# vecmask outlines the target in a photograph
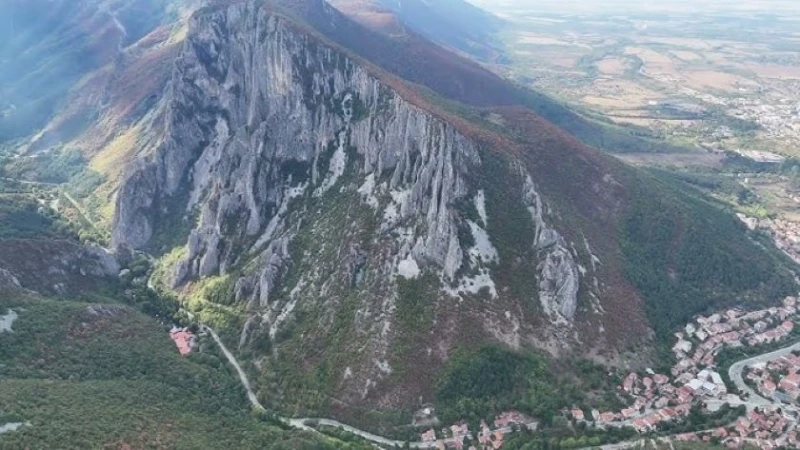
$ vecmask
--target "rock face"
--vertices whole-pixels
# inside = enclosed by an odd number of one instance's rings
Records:
[[[268,341],[272,358],[283,364],[324,365],[340,398],[367,400],[386,406],[429,394],[432,373],[389,377],[397,364],[440,366],[460,338],[470,336],[536,345],[559,329],[558,347],[570,348],[581,342],[575,326],[581,289],[593,290],[581,277],[580,255],[550,221],[551,209],[536,188],[535,178],[512,159],[498,156],[448,122],[406,100],[376,72],[255,1],[208,9],[195,14],[165,97],[158,106],[160,135],[128,172],[118,194],[113,240],[117,248],[149,249],[161,253],[177,249],[164,281],[173,288],[191,285],[204,296],[208,279],[225,280],[209,299],[225,301],[243,311],[239,346],[260,349]],[[533,240],[519,243],[495,211],[518,213]],[[535,287],[525,290],[494,272],[505,263],[519,279],[535,279]],[[501,176],[510,193],[494,188],[493,176]],[[521,261],[506,249],[516,245],[527,258]],[[402,400],[395,394],[400,387],[408,392]],[[319,348],[328,348],[330,355],[319,355]]]
[[[576,310],[580,285],[580,275],[575,258],[568,248],[564,239],[558,231],[548,226],[544,218],[544,206],[541,198],[536,189],[530,176],[526,176],[523,188],[523,199],[529,210],[535,225],[535,236],[533,246],[537,250],[539,259],[537,278],[539,289],[539,300],[544,309],[553,320],[571,322],[574,318]]]

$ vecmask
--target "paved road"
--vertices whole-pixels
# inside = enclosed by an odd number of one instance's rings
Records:
[[[238,374],[239,378],[247,393],[247,397],[254,409],[260,411],[264,411],[266,410],[259,401],[250,384],[246,374],[234,356],[224,344],[214,330],[204,325],[201,325],[201,329],[207,331],[212,337],[218,345],[228,360],[234,367]]]
[[[768,362],[789,354],[793,351],[800,350],[800,342],[768,353],[760,355],[734,363],[729,369],[728,374],[732,381],[740,391],[748,394],[748,398],[746,402],[749,408],[753,406],[766,406],[778,403],[777,401],[764,398],[744,382],[743,375],[744,368],[751,365],[764,362]],[[783,408],[788,406],[780,404]]]
[[[405,441],[399,441],[390,439],[373,434],[334,420],[319,418],[293,418],[291,419],[279,417],[278,419],[291,427],[307,431],[316,431],[306,423],[315,422],[324,426],[336,427],[359,436],[364,439],[377,444],[385,446],[394,446],[401,447],[405,445]],[[234,356],[225,345],[214,330],[207,326],[201,325],[201,330],[207,331],[210,334],[230,363],[236,370],[239,378],[247,393],[247,397],[253,408],[259,411],[264,411],[266,410],[259,401],[253,390],[246,374]],[[409,447],[421,449],[436,448],[436,443],[411,442]]]

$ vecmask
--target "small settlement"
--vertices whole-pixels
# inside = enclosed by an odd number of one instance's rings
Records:
[[[701,315],[675,335],[677,341],[672,350],[677,361],[668,374],[659,374],[649,370],[644,373],[629,373],[618,388],[633,402],[621,411],[591,411],[591,418],[581,408],[575,408],[569,413],[575,421],[585,422],[601,428],[630,426],[640,432],[654,431],[659,423],[676,420],[688,414],[695,401],[720,404],[729,402],[745,404],[738,396],[730,395],[721,375],[716,370],[716,357],[724,347],[755,346],[782,341],[794,328],[793,320],[797,312],[797,299],[788,296],[781,306],[746,313],[733,309],[706,317]],[[786,432],[787,419],[781,421],[782,413],[765,406],[761,412],[750,411],[751,418],[732,426],[730,431],[724,429],[716,430],[716,435],[709,433],[690,433],[679,436],[683,440],[708,440],[714,437],[727,444],[741,445],[744,441],[762,448],[776,448],[779,441],[783,445],[795,443],[795,432]],[[786,400],[793,401],[800,397],[800,356],[790,355],[779,360],[751,368],[747,376],[765,397],[770,398],[775,394],[786,395]]]
[[[538,423],[535,419],[516,411],[508,411],[497,416],[491,426],[484,421],[480,422],[480,428],[477,432],[477,440],[479,447],[470,446],[469,449],[476,450],[493,450],[500,449],[503,445],[505,435],[512,432],[516,429],[521,429],[525,428],[534,431],[538,428]],[[475,441],[474,437],[467,424],[462,422],[453,425],[448,428],[442,428],[438,434],[436,430],[432,428],[421,434],[420,439],[422,443],[435,443],[438,449],[454,449],[461,450],[465,449],[464,442],[465,438],[469,441]]]

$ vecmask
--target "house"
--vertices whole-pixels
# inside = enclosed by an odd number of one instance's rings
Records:
[[[780,386],[786,391],[797,389],[800,385],[800,376],[797,374],[790,374],[782,379],[780,382]]]
[[[642,432],[646,431],[650,428],[648,424],[645,420],[640,418],[633,421],[632,425],[638,432]]]
[[[695,393],[701,389],[703,385],[703,381],[699,379],[696,378],[691,380],[684,386],[689,388],[693,393]]]
[[[692,347],[692,343],[689,341],[684,340],[680,340],[672,347],[672,351],[675,353],[681,352],[685,353],[689,353],[691,351]]]
[[[598,421],[601,422],[610,422],[615,420],[616,416],[613,412],[605,412],[601,413]]]
[[[182,328],[174,327],[170,332],[170,337],[175,343],[181,356],[185,356],[191,353],[192,349],[195,345],[195,335],[187,328]]]
[[[494,448],[497,449],[501,448],[503,446],[503,442],[504,436],[503,432],[499,430],[496,430],[494,434]]]
[[[467,424],[463,422],[459,424],[455,424],[450,427],[452,434],[454,438],[462,438],[469,433],[468,426]]]
[[[653,376],[653,378],[654,382],[659,385],[663,385],[669,381],[669,378],[666,376],[661,374],[657,374]]]
[[[709,382],[704,382],[702,385],[702,389],[706,394],[711,395],[716,395],[719,393],[719,389],[717,385],[713,383]]]
[[[663,396],[665,397],[660,397],[655,401],[653,406],[656,408],[662,408],[668,405],[670,400],[669,397]]]
[[[581,409],[577,408],[576,408],[571,411],[572,416],[575,420],[579,421],[583,421],[584,419],[584,413]]]
[[[422,442],[435,442],[437,439],[436,435],[435,430],[431,429],[427,431],[423,433],[422,433],[420,437]]]
[[[620,412],[623,418],[628,419],[638,414],[638,410],[634,408],[626,408],[628,409],[624,409]]]
[[[628,393],[631,393],[635,384],[638,379],[638,375],[635,373],[631,373],[624,379],[622,387],[624,391]]]
[[[534,419],[517,411],[509,411],[503,413],[496,417],[494,424],[495,423],[496,428],[503,428],[508,427],[512,424],[523,425],[529,428],[534,428],[538,425]]]

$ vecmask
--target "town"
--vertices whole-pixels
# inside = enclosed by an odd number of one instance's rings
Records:
[[[753,347],[783,342],[795,329],[794,320],[798,319],[798,300],[792,296],[783,300],[782,305],[749,312],[733,309],[707,316],[699,316],[674,335],[677,340],[671,349],[676,361],[668,373],[657,373],[651,369],[627,374],[618,388],[620,396],[628,399],[628,406],[618,411],[585,410],[579,406],[564,412],[573,421],[598,429],[629,427],[643,434],[657,431],[666,424],[679,423],[689,415],[693,407],[702,407],[706,413],[716,412],[726,405],[744,407],[745,414],[729,425],[695,432],[675,434],[672,439],[683,441],[715,441],[736,449],[745,443],[767,449],[785,446],[798,447],[798,421],[800,409],[794,406],[800,395],[800,344],[797,352],[743,367],[744,377],[755,390],[751,395],[748,386],[728,386],[719,370],[717,357],[724,348]],[[475,436],[464,421],[439,430],[431,428],[421,434],[420,441],[442,449],[500,449],[508,433],[525,428],[535,431],[539,423],[533,418],[514,411],[498,415],[492,426],[483,421]],[[433,409],[427,408],[418,414],[433,418]]]
[[[746,377],[767,400],[757,401],[744,389],[742,395],[729,392],[721,374],[715,370],[717,366],[716,357],[724,347],[751,347],[780,342],[794,330],[797,313],[797,298],[787,297],[781,306],[749,312],[732,309],[706,317],[701,315],[674,336],[678,339],[671,349],[677,361],[668,374],[659,374],[649,370],[644,373],[630,373],[618,388],[633,401],[629,407],[617,412],[592,410],[589,418],[579,407],[569,412],[574,420],[586,422],[596,427],[632,427],[641,433],[656,431],[659,424],[678,421],[689,414],[693,404],[701,404],[711,413],[725,404],[732,406],[745,405],[749,413],[730,426],[674,436],[679,440],[716,440],[734,448],[745,442],[763,448],[775,448],[788,445],[797,447],[797,408],[792,406],[800,395],[800,357],[792,354],[746,367]]]

